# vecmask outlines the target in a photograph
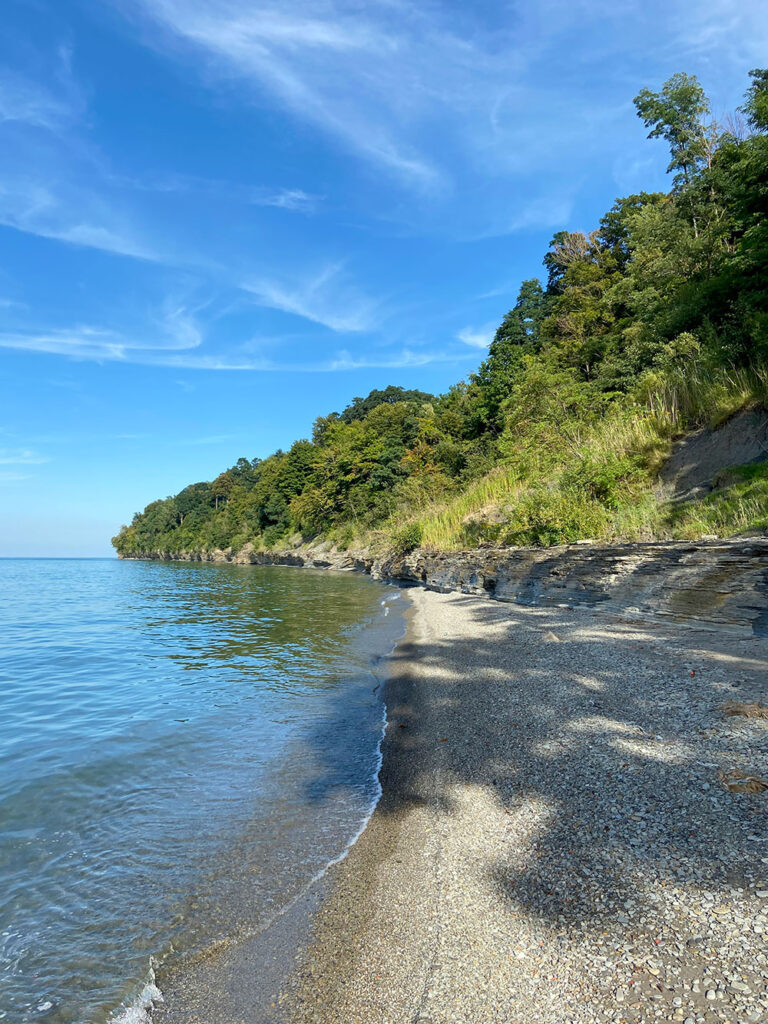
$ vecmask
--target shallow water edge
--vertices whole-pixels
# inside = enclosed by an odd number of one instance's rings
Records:
[[[268,922],[258,922],[250,934],[239,934],[218,944],[190,962],[158,972],[152,997],[129,1009],[119,1024],[200,1024],[238,1024],[247,1019],[250,1024],[286,1024],[290,991],[294,989],[313,939],[313,922],[332,886],[332,875],[346,859],[365,832],[376,810],[382,794],[381,773],[384,758],[383,747],[389,723],[387,705],[392,660],[407,634],[406,622],[410,615],[410,604],[405,593],[396,590],[386,598],[385,617],[389,615],[392,602],[399,601],[399,623],[389,635],[395,638],[390,651],[374,655],[375,693],[381,698],[382,718],[376,753],[375,795],[365,816],[342,850],[325,864]]]
[[[384,719],[380,682],[381,666],[402,631],[399,591],[361,578],[291,573],[282,568],[71,560],[17,560],[0,563],[0,609],[6,643],[0,673],[0,920],[0,1017],[22,1024],[100,1024],[109,1019],[142,1020],[170,974],[259,933],[344,851],[378,799],[379,746]]]

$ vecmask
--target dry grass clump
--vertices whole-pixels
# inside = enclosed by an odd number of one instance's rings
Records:
[[[768,720],[768,706],[757,702],[750,702],[728,701],[719,708],[728,716],[737,716],[749,718],[765,719]]]

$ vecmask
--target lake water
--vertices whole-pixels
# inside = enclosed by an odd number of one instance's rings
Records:
[[[283,568],[106,560],[1,560],[0,576],[0,1020],[80,1024],[146,1020],[157,965],[179,965],[226,937],[245,937],[267,926],[358,834],[379,795],[377,777],[384,710],[379,687],[387,656],[404,629],[398,591],[355,576]]]

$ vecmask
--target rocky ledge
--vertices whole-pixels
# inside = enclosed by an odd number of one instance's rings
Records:
[[[149,552],[143,557],[252,564],[276,564],[366,572],[375,578],[415,584],[441,592],[457,591],[530,606],[595,608],[629,617],[673,621],[763,637],[768,636],[768,537],[688,542],[655,542],[606,545],[588,542],[553,548],[488,548],[444,553],[418,549],[404,556],[376,558],[366,551],[342,551],[318,542],[275,552],[259,552],[247,547],[237,554],[221,551],[176,555]]]

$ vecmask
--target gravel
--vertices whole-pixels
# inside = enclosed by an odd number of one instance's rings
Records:
[[[395,653],[387,692],[390,723],[384,749],[383,796],[371,822],[345,862],[332,870],[330,893],[315,916],[314,938],[281,1008],[294,1024],[492,1024],[563,1024],[670,1020],[691,1023],[768,1021],[768,793],[733,793],[722,779],[730,771],[768,778],[768,720],[727,717],[718,709],[727,700],[767,702],[768,641],[693,629],[645,626],[590,612],[519,607],[467,596],[413,590],[410,633]]]

